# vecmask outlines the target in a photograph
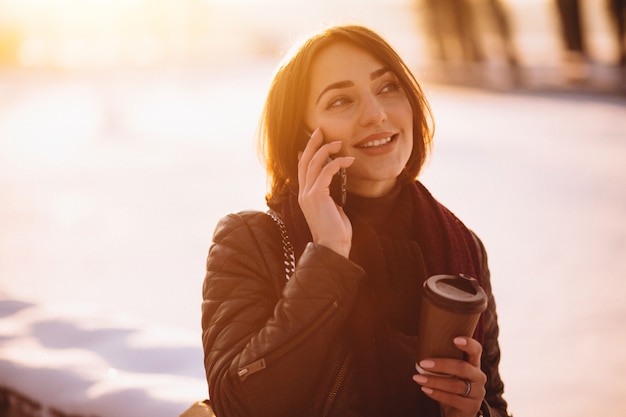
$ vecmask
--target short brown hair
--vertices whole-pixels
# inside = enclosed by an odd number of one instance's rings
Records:
[[[409,68],[396,52],[382,37],[366,27],[355,25],[330,27],[309,37],[291,54],[287,55],[274,75],[263,109],[259,134],[259,150],[266,166],[269,184],[269,189],[266,199],[269,204],[280,202],[291,189],[295,191],[297,184],[297,154],[304,149],[308,137],[304,131],[304,113],[309,87],[310,67],[319,51],[331,44],[341,41],[347,41],[365,50],[390,68],[397,77],[409,100],[413,113],[413,149],[404,173],[410,179],[416,178],[430,153],[434,126],[431,110],[422,90]]]

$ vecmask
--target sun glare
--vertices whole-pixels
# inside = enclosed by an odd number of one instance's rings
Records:
[[[374,29],[386,25],[399,32],[406,33],[396,21],[392,22],[380,11],[415,0],[368,0],[361,2],[353,0],[0,0],[0,65],[5,64],[34,68],[86,68],[192,66],[219,63],[251,55],[276,56],[299,34],[306,33],[326,23],[344,21],[364,23],[370,21]]]
[[[9,33],[8,41],[0,42],[0,59],[16,61],[22,66],[83,67],[124,64],[139,65],[159,63],[171,56],[190,55],[189,49],[194,47],[194,42],[188,40],[205,36],[208,28],[210,0],[204,0],[34,0],[9,0],[0,4],[0,27],[4,26],[4,34]]]

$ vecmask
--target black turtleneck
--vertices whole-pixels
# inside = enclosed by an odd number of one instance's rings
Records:
[[[345,210],[352,221],[356,240],[364,239],[368,244],[359,246],[358,252],[350,256],[368,272],[369,284],[380,306],[380,312],[391,327],[408,334],[415,335],[417,331],[420,304],[419,299],[421,288],[426,274],[420,248],[415,235],[414,217],[410,186],[397,184],[389,193],[382,197],[370,198],[349,194]]]
[[[404,416],[417,415],[436,408],[435,404],[424,396],[411,378],[414,372],[416,337],[418,330],[421,304],[420,295],[426,272],[421,251],[416,234],[414,207],[410,185],[398,185],[387,195],[376,198],[369,198],[352,195],[348,196],[345,210],[353,225],[353,245],[350,258],[364,268],[367,273],[367,281],[354,308],[349,328],[355,344],[357,368],[360,375],[362,412],[366,416],[389,415]]]

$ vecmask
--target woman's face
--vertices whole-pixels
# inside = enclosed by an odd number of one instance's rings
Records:
[[[318,53],[310,69],[310,92],[305,109],[305,124],[311,129],[321,128],[325,142],[343,141],[340,155],[356,157],[348,171],[348,192],[367,197],[382,196],[392,189],[398,176],[406,165],[413,147],[413,115],[410,103],[395,74],[382,63],[364,50],[348,42],[338,42],[325,48]]]

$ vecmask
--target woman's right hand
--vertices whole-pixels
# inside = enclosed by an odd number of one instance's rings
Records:
[[[342,144],[341,140],[324,144],[323,132],[316,128],[299,158],[298,169],[299,190],[298,201],[312,234],[313,242],[323,245],[348,258],[351,249],[352,231],[351,223],[341,207],[336,204],[330,195],[330,186],[333,175],[337,173],[341,167],[348,168],[354,161],[354,157],[338,157],[327,163],[329,157],[339,152]]]

